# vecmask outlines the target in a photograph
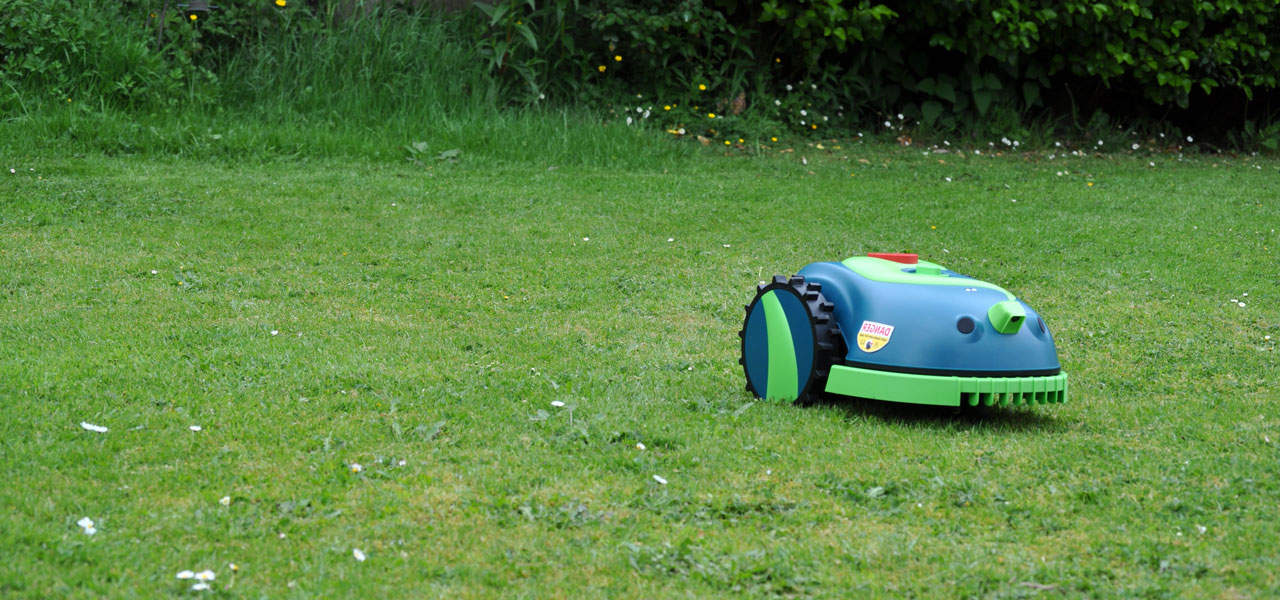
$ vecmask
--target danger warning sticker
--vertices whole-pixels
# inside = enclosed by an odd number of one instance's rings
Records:
[[[863,321],[857,336],[857,344],[859,349],[865,352],[870,353],[875,352],[882,348],[889,342],[893,332],[894,326],[872,321]]]

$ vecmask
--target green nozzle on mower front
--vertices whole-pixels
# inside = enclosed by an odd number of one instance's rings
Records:
[[[1066,402],[1067,376],[1061,370],[1052,336],[1040,315],[1001,287],[961,275],[911,254],[868,254],[838,262],[811,263],[791,278],[779,275],[757,286],[756,296],[746,307],[740,358],[747,380],[747,389],[758,397],[789,401],[805,400],[822,392],[887,401],[952,406],[1024,405]]]

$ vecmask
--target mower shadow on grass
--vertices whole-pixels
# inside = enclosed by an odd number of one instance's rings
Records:
[[[1052,416],[1031,410],[985,406],[967,407],[950,407],[880,401],[864,398],[824,394],[812,404],[818,407],[828,407],[840,411],[848,418],[873,418],[892,423],[908,425],[912,424],[964,430],[996,430],[1026,432],[1061,432],[1066,430],[1065,426]]]

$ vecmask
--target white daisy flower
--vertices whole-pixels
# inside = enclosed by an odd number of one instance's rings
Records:
[[[176,576],[179,579],[183,579],[183,580],[195,578],[195,573],[190,570],[184,570],[177,573]]]
[[[353,548],[352,553],[354,558],[359,562],[364,562],[367,557],[363,551],[358,548]]]

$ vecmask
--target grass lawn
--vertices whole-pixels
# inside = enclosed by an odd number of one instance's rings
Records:
[[[212,597],[706,597],[710,596],[1259,597],[1280,595],[1280,266],[1280,162],[1253,158],[978,156],[859,145],[828,154],[811,148],[770,158],[696,157],[680,165],[614,169],[541,163],[492,163],[467,155],[456,165],[324,160],[235,165],[226,161],[102,157],[11,160],[0,174],[0,509],[0,597],[145,597],[190,595],[180,570],[215,570]],[[1072,387],[1068,404],[957,415],[942,409],[843,400],[808,408],[752,401],[736,361],[742,308],[761,278],[869,251],[907,251],[1010,289],[1046,316]],[[88,536],[76,522],[87,515],[97,531]]]

